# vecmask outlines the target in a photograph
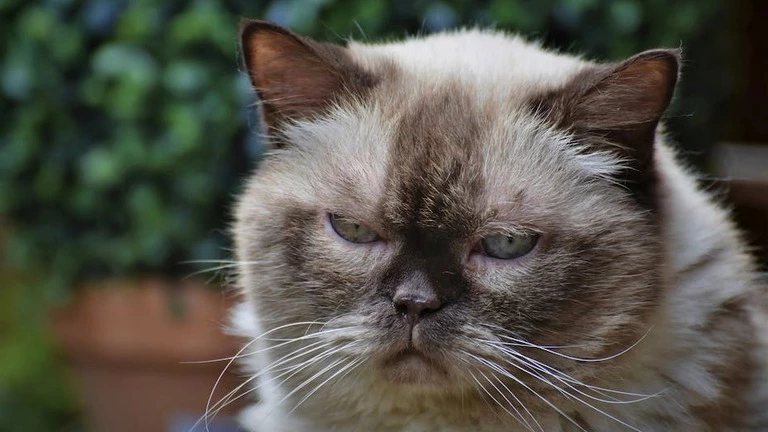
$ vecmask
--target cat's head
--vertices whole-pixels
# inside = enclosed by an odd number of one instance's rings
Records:
[[[302,382],[317,373],[321,381],[345,367],[384,383],[442,391],[487,385],[483,376],[540,387],[548,364],[581,377],[595,375],[604,362],[594,361],[622,352],[643,336],[660,294],[662,245],[654,173],[654,141],[658,123],[670,100],[678,75],[678,51],[650,50],[617,64],[598,64],[551,53],[504,34],[474,31],[438,35],[397,44],[339,46],[315,42],[268,23],[252,21],[242,25],[242,46],[249,77],[261,100],[266,132],[272,148],[240,198],[235,229],[241,288],[252,303],[274,360],[306,367],[296,370]]]

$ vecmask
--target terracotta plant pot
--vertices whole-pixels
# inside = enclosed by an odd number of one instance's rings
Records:
[[[226,311],[232,300],[229,296],[196,283],[175,284],[154,280],[139,283],[116,282],[84,287],[71,305],[53,313],[51,325],[55,337],[70,363],[80,386],[79,392],[84,406],[84,419],[88,430],[95,432],[186,432],[205,411],[207,400],[227,361],[197,364],[184,363],[231,357],[238,351],[238,341],[223,334]],[[231,415],[241,408],[246,398],[242,398],[219,414],[212,422],[211,431],[236,431]],[[217,401],[243,381],[233,364],[220,382],[212,400]]]

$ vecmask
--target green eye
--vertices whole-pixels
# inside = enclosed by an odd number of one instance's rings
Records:
[[[336,233],[345,240],[354,243],[371,243],[378,240],[379,238],[378,234],[374,231],[356,221],[344,218],[333,214],[329,215],[330,224]]]
[[[533,233],[527,234],[513,234],[515,235],[499,234],[490,236],[483,238],[481,242],[483,251],[486,255],[497,259],[508,260],[521,257],[530,252],[536,245],[540,235]]]

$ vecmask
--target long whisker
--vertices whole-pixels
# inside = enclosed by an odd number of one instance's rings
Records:
[[[233,264],[257,264],[264,263],[264,261],[249,261],[227,260],[202,259],[204,260],[195,260],[181,261],[180,264],[187,264],[212,263]]]
[[[533,421],[538,427],[542,432],[544,432],[542,427],[539,423],[536,418],[525,405],[514,393],[507,385],[496,376],[494,376],[496,382],[506,389],[510,396],[515,399],[518,403]]]
[[[478,388],[484,393],[490,397],[498,406],[500,404],[499,403],[482,384],[472,372],[471,370],[466,370],[475,382],[476,384],[476,388]],[[493,408],[494,408],[483,396],[482,400],[483,399],[489,407],[490,408],[494,411]],[[479,370],[475,370],[478,371],[479,373]],[[510,415],[512,415],[511,412]]]
[[[285,368],[278,369],[278,367],[291,362],[314,352],[328,347],[334,345],[334,342],[321,340],[300,347],[275,360],[268,365],[262,368],[260,372],[252,376],[242,383],[231,393],[235,392],[251,381],[269,372],[279,372],[287,369],[291,369],[295,366],[289,366]],[[298,340],[311,339],[310,337],[305,336],[280,344],[281,346]],[[255,353],[268,350],[277,347],[277,346],[270,347],[254,352]],[[317,354],[315,358],[323,356],[323,354]]]
[[[563,379],[564,375],[562,377],[545,369],[536,366],[528,363],[524,358],[520,357],[515,359],[520,363],[520,366],[529,368],[529,375],[534,376],[538,379],[552,386],[557,388],[557,386],[546,378],[536,371],[540,371],[562,383],[569,388],[584,396],[596,401],[609,404],[626,404],[635,403],[641,400],[634,400],[624,401],[609,395],[610,400],[600,398],[589,394],[571,385],[568,381]],[[578,385],[584,385],[583,383],[577,382]]]
[[[287,343],[295,342],[327,335],[327,334],[340,332],[345,331],[349,331],[353,329],[353,327],[341,327],[324,330],[320,330],[311,333],[305,332],[304,336],[300,336],[295,338],[268,338],[264,339],[265,341],[276,342],[283,342],[280,345]]]
[[[276,345],[272,345],[265,348],[243,354],[228,357],[213,359],[198,361],[193,361],[181,362],[181,364],[203,364],[221,362],[235,360],[275,349],[289,344],[320,337],[330,333],[348,330],[348,328],[340,328],[308,334],[297,338],[289,339],[263,339],[266,341],[284,341]],[[254,342],[252,340],[249,344]]]
[[[262,264],[266,261],[246,261],[224,260],[193,260],[191,261],[184,261],[179,264],[220,264],[215,266],[199,270],[191,273],[183,277],[182,280],[186,280],[195,276],[202,274],[220,271],[220,270],[235,269],[242,266]],[[273,268],[284,267],[284,265],[274,263]]]
[[[338,382],[342,380],[348,375],[360,366],[366,362],[366,358],[360,356],[358,364],[355,365],[355,366],[348,370],[338,378],[336,382]],[[333,386],[337,383],[335,383],[331,385]]]
[[[261,387],[263,384],[288,375],[280,384],[284,383],[310,365],[322,360],[338,351],[335,349],[331,349],[315,356],[299,364],[277,369],[277,367],[295,360],[306,355],[334,344],[332,341],[319,341],[295,350],[270,364],[238,386],[222,398],[215,404],[206,410],[206,417],[214,407],[213,416],[214,416],[228,405]],[[271,377],[268,381],[262,383],[233,398],[236,393],[241,390],[244,386],[269,372],[284,372],[276,376]],[[201,418],[193,427],[194,427],[203,419]],[[342,349],[352,344],[346,344]],[[314,346],[320,344],[320,346]]]
[[[251,377],[229,393],[211,408],[221,405],[213,411],[213,416],[217,415],[222,409],[239,399],[260,388],[265,384],[288,375],[283,382],[284,382],[300,372],[307,367],[326,357],[327,351],[296,365],[275,369],[276,366],[289,362],[306,355],[313,351],[324,348],[334,343],[327,342],[321,346],[303,353],[291,356],[291,358],[283,360],[279,362],[274,362],[257,374]],[[256,379],[264,375],[269,372],[283,372],[271,378],[267,381],[254,386],[245,392],[236,397],[232,397],[246,385]]]
[[[285,369],[276,369],[277,367],[318,350],[325,348],[333,344],[332,342],[319,341],[314,343],[301,347],[275,361],[261,370],[259,373],[253,375],[222,397],[219,401],[212,405],[207,405],[205,413],[192,427],[193,428],[203,421],[208,419],[211,410],[214,410],[214,416],[225,406],[232,402],[231,397],[251,382],[269,372],[280,371]],[[211,393],[211,398],[215,391],[215,386]],[[220,405],[222,407],[215,408]]]
[[[584,347],[585,345],[581,344],[559,345],[541,345],[530,342],[518,337],[509,336],[507,335],[512,333],[507,329],[501,326],[485,323],[477,323],[482,326],[500,332],[498,337],[502,337],[508,340],[512,340],[519,341],[517,346],[514,342],[509,344],[512,346],[529,347],[533,346],[550,349],[571,349]],[[500,341],[495,341],[500,343]]]
[[[549,380],[522,367],[509,360],[505,360],[505,362],[525,373],[532,376],[549,385],[568,398],[575,400],[583,404],[601,414],[633,430],[637,432],[642,432],[641,430],[600,409],[556,385]],[[507,375],[511,377],[513,375],[509,374]]]
[[[626,348],[614,354],[605,357],[595,358],[585,358],[572,356],[555,351],[549,347],[538,345],[520,338],[509,336],[504,334],[500,334],[499,337],[508,340],[526,347],[538,349],[566,359],[581,362],[602,362],[614,359],[625,354],[634,348],[644,340],[649,335],[653,328],[652,325],[639,339]],[[505,328],[487,324],[486,326],[508,332]],[[504,344],[504,342],[480,340],[484,342],[494,342]]]
[[[333,362],[314,374],[292,390],[281,399],[275,406],[279,406],[286,400],[316,379],[321,376],[326,372],[344,361],[343,357],[342,359],[338,359]],[[347,347],[341,347],[336,349],[333,353],[338,352]]]
[[[289,414],[293,412],[303,403],[308,399],[327,383],[346,371],[359,365],[363,361],[360,359],[353,359],[328,378],[322,382],[300,400],[289,412]]]
[[[586,430],[573,419],[563,411],[551,402],[542,396],[521,380],[510,373],[496,363],[462,350],[462,354],[466,355],[506,377],[514,381],[525,388],[565,418],[583,432],[590,432]]]
[[[271,378],[267,381],[260,384],[238,396],[228,401],[221,401],[219,402],[227,402],[215,412],[219,411],[227,405],[257,389],[267,382],[275,380],[288,375],[281,381],[280,385],[282,385],[294,376],[314,364],[352,345],[352,343],[349,343],[336,349],[329,350],[315,356],[297,365],[291,366],[285,369],[285,372]],[[273,409],[282,403],[285,398],[274,406]],[[241,384],[235,392],[244,386]],[[263,375],[264,370],[257,375]],[[250,381],[256,377],[252,377],[247,381]],[[230,396],[233,394],[230,391]],[[266,414],[271,416],[271,413]],[[330,341],[328,344],[332,344]],[[307,353],[302,354],[306,355]]]
[[[211,402],[216,390],[224,375],[236,358],[237,358],[249,347],[258,340],[274,332],[288,328],[301,325],[321,325],[325,323],[314,321],[308,321],[304,322],[299,322],[282,325],[269,330],[254,338],[243,346],[229,361],[219,375],[206,402],[206,413],[209,411]],[[206,431],[209,431],[209,421],[207,415],[205,416],[205,423]]]
[[[226,264],[222,265],[216,266],[209,268],[203,269],[189,274],[183,277],[182,280],[183,281],[198,275],[211,272],[237,267],[240,264]]]
[[[486,374],[479,370],[477,372],[486,379],[491,386],[499,393],[515,412],[516,414],[512,413],[503,406],[495,397],[491,396],[496,403],[500,407],[511,416],[517,420],[526,427],[529,431],[533,432],[533,430],[527,421],[516,407],[506,396],[489,378]]]
[[[533,368],[552,376],[562,382],[567,382],[590,389],[605,396],[614,399],[611,401],[603,400],[584,393],[581,393],[596,400],[607,403],[634,403],[643,401],[660,395],[668,389],[663,390],[653,394],[645,394],[615,390],[589,384],[580,381],[567,375],[562,371],[552,367],[544,363],[531,358],[519,352],[503,347],[493,346],[503,353],[513,357]],[[631,400],[622,400],[605,393],[610,393],[625,396],[630,396],[636,398]],[[582,392],[574,388],[574,390]]]

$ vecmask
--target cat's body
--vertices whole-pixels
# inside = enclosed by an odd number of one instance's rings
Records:
[[[252,431],[579,431],[727,431],[768,430],[768,323],[765,291],[758,287],[754,267],[726,213],[696,186],[656,128],[677,79],[677,53],[662,50],[644,53],[618,65],[600,65],[553,53],[501,33],[465,31],[383,45],[352,45],[344,49],[308,41],[270,24],[254,21],[244,27],[243,43],[252,81],[263,99],[266,123],[278,149],[264,161],[240,199],[234,228],[243,302],[233,316],[235,331],[249,340],[241,361],[259,388],[259,402],[243,415],[243,424]],[[497,257],[499,232],[515,257]]]

